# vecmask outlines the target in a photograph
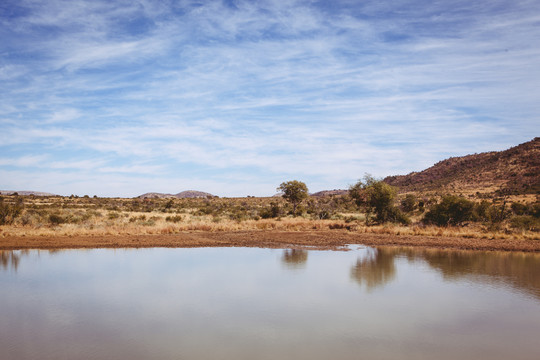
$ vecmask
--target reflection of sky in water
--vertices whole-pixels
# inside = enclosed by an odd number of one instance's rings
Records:
[[[7,266],[0,270],[0,346],[6,354],[1,359],[92,359],[96,358],[135,359],[288,359],[357,359],[361,356],[372,359],[400,358],[423,359],[471,359],[488,356],[494,359],[540,359],[537,340],[540,329],[540,298],[535,296],[537,280],[506,280],[500,264],[507,263],[507,278],[527,276],[527,266],[539,267],[539,255],[518,258],[514,255],[495,259],[496,254],[472,253],[417,252],[363,248],[345,252],[322,251],[294,252],[287,250],[236,248],[205,248],[196,249],[86,250],[51,253],[33,251],[19,256],[17,269]],[[488,271],[496,273],[492,282]]]

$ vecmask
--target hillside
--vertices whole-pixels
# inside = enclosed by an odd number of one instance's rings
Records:
[[[400,188],[400,192],[413,191],[441,191],[453,193],[458,192],[468,193],[472,192],[491,193],[498,191],[515,194],[540,194],[540,136],[532,140],[504,151],[475,154],[461,157],[453,157],[439,162],[424,171],[411,173],[407,175],[391,176],[384,179],[386,183]]]

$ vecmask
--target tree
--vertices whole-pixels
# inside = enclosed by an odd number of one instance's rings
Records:
[[[371,214],[374,213],[376,216],[376,221],[382,223],[389,221],[395,221],[403,223],[408,223],[411,221],[393,204],[397,194],[397,189],[394,187],[374,178],[373,176],[366,174],[363,180],[359,180],[356,184],[351,186],[349,190],[350,195],[358,206],[364,209],[366,213],[366,223],[368,223]]]
[[[305,183],[295,180],[290,181],[281,183],[277,190],[278,191],[283,193],[282,197],[293,205],[293,215],[296,215],[296,211],[297,207],[302,201],[308,197],[308,189]]]
[[[472,220],[474,215],[474,211],[475,203],[465,198],[453,195],[449,195],[443,197],[441,202],[433,206],[425,215],[423,221],[429,224],[433,224],[441,226],[454,225],[461,225],[463,222]]]

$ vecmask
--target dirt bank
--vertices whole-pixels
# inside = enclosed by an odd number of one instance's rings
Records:
[[[337,248],[350,244],[358,244],[379,246],[386,245],[457,249],[513,251],[540,252],[540,241],[536,240],[508,239],[484,239],[451,237],[377,234],[362,233],[339,230],[321,231],[277,231],[253,231],[209,232],[197,231],[168,235],[116,235],[94,236],[33,236],[10,237],[0,238],[0,250],[31,249],[66,249],[89,248],[132,248],[155,247],[253,247],[276,248],[299,247]]]

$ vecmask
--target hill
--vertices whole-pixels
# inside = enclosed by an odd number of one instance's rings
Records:
[[[501,192],[513,194],[540,194],[540,136],[530,141],[503,151],[483,153],[451,158],[441,161],[429,168],[420,172],[414,172],[407,175],[395,176],[389,176],[383,180],[387,183],[400,188],[400,192],[415,191],[442,191],[452,193],[462,192],[467,193],[475,192],[488,193]]]
[[[201,198],[216,197],[216,196],[206,192],[191,190],[187,190],[176,194],[172,194],[158,193],[152,192],[143,194],[137,197],[142,199],[147,198]]]
[[[201,198],[216,197],[216,196],[206,192],[191,190],[187,190],[174,195],[177,198]]]
[[[325,190],[321,191],[311,194],[311,196],[318,197],[332,196],[339,195],[346,195],[348,194],[348,190],[339,189],[336,189],[332,190]]]
[[[137,198],[145,199],[147,198],[151,199],[164,198],[174,198],[175,196],[171,194],[159,193],[153,192],[149,192],[151,193],[146,193],[138,196]]]
[[[20,191],[4,190],[0,190],[0,195],[12,195],[16,193],[19,195],[24,196],[32,195],[37,196],[58,196],[55,194],[45,192],[31,191]]]

